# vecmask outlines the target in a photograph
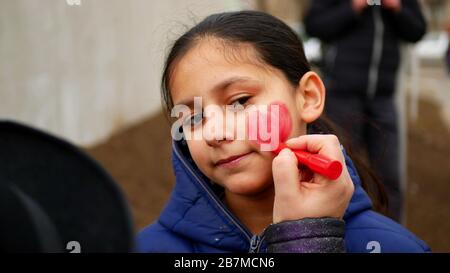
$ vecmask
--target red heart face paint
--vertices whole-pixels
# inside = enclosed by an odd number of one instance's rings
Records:
[[[288,109],[284,103],[280,102],[274,102],[269,104],[266,112],[262,111],[255,111],[249,112],[249,117],[247,121],[247,129],[250,140],[256,140],[260,145],[262,151],[271,151],[277,154],[284,148],[288,148],[284,143],[288,138],[292,129],[292,121]],[[314,172],[327,177],[333,180],[338,178],[342,172],[342,165],[340,161],[336,160],[332,160],[322,155],[314,154],[298,149],[291,149],[297,158],[299,163],[304,165]]]
[[[262,151],[273,151],[278,148],[279,144],[287,140],[292,130],[292,121],[288,110],[285,104],[281,102],[273,102],[267,106],[267,109],[262,109],[265,111],[260,111],[261,109],[250,111],[247,123],[247,129],[250,140],[254,140],[259,143]]]

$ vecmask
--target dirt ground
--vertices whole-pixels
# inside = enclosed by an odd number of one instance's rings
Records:
[[[415,123],[410,123],[408,135],[409,140],[408,145],[408,181],[406,197],[407,227],[429,244],[434,252],[450,252],[450,134],[449,128],[445,126],[439,112],[440,107],[430,102],[422,101],[419,106],[420,111],[418,119]]]
[[[406,225],[410,230],[428,243],[434,252],[450,252],[450,155],[450,130],[444,126],[439,114],[439,107],[427,101],[421,101],[419,119],[415,122],[409,124],[408,141],[408,182],[406,194]],[[114,135],[107,141],[94,147],[89,148],[88,152],[102,164],[112,175],[122,187],[129,201],[135,221],[137,231],[156,219],[170,194],[174,181],[171,165],[170,128],[162,114],[159,114]]]
[[[131,207],[135,223],[136,230],[139,230],[156,219],[168,198],[175,181],[172,170],[171,159],[171,142],[170,129],[164,116],[161,113],[114,135],[104,143],[88,149],[88,152],[103,165],[122,187]]]

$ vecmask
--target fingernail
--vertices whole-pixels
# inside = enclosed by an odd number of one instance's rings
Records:
[[[287,148],[284,148],[280,153],[279,155],[284,156],[290,156],[291,152],[291,150]]]

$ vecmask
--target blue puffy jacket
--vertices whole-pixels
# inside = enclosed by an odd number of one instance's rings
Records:
[[[173,165],[176,177],[176,184],[169,201],[157,221],[142,230],[137,237],[138,252],[265,252],[267,246],[262,238],[258,235],[253,235],[227,208],[221,201],[220,196],[221,191],[200,172],[192,160],[186,146],[179,142],[173,142]],[[372,211],[372,204],[367,194],[361,186],[360,179],[350,158],[346,154],[346,164],[355,186],[355,190],[348,208],[344,216],[346,224],[345,235],[346,252],[429,252],[430,250],[426,244],[400,225],[386,217]]]

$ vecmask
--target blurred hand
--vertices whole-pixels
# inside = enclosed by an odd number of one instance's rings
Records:
[[[400,12],[402,7],[401,0],[382,0],[382,7],[386,9],[390,10],[396,13]]]
[[[313,153],[317,153],[326,156],[331,159],[339,160],[343,165],[343,170],[341,176],[335,180],[331,180],[325,177],[307,170],[298,170],[297,159],[291,150],[287,149],[282,150],[274,159],[272,164],[275,192],[275,196],[273,214],[273,223],[290,220],[297,220],[305,218],[331,217],[342,218],[353,194],[354,186],[345,164],[345,159],[340,147],[340,143],[335,135],[304,135],[299,137],[293,138],[286,142],[287,146],[291,148],[298,148]]]
[[[367,0],[352,0],[352,7],[355,12],[355,13],[360,14],[368,5],[368,4]]]

